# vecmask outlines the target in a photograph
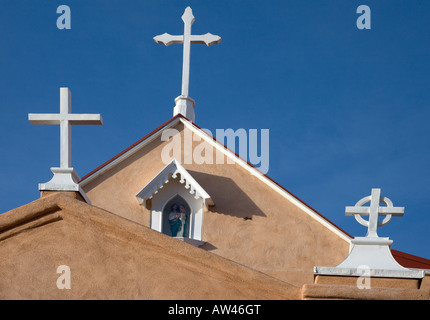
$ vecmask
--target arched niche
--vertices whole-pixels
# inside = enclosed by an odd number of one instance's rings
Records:
[[[185,205],[189,216],[187,233],[181,237],[175,237],[192,244],[198,246],[204,243],[202,240],[202,232],[203,214],[204,208],[215,205],[211,197],[175,158],[167,165],[135,195],[140,204],[151,211],[150,221],[150,225],[152,229],[162,232],[173,237],[171,230],[168,229],[168,219],[166,222],[166,212],[170,210],[170,206],[174,203],[175,199]]]
[[[179,195],[177,194],[165,204],[162,213],[162,219],[161,232],[167,235],[174,237],[182,237],[189,238],[190,232],[190,223],[192,215],[192,211],[188,203]]]
[[[203,210],[204,206],[202,198],[197,198],[188,191],[180,181],[180,177],[179,173],[177,178],[171,180],[163,186],[163,188],[158,190],[151,200],[151,219],[150,224],[151,228],[158,231],[166,234],[172,236],[171,232],[169,230],[168,216],[171,206],[175,201],[179,204],[183,204],[186,208],[188,216],[188,233],[184,236],[175,238],[188,239],[192,239],[201,241],[202,229]]]

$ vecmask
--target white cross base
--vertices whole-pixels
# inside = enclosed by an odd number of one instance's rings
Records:
[[[45,183],[39,183],[39,191],[72,191],[80,193],[81,195],[88,204],[92,204],[81,187],[78,183],[80,178],[76,172],[73,168],[67,168],[51,167],[50,169],[53,174],[52,178],[49,182]]]
[[[369,227],[365,237],[356,237],[351,240],[351,247],[349,255],[342,263],[335,267],[314,267],[314,274],[323,275],[352,276],[362,276],[364,271],[369,276],[405,278],[424,278],[424,271],[413,271],[403,267],[395,260],[391,253],[391,248],[393,241],[386,237],[379,237],[377,234],[377,227],[382,226],[388,223],[392,216],[402,216],[404,213],[404,207],[394,207],[390,199],[381,196],[381,189],[372,189],[371,196],[365,197],[358,201],[356,205],[352,207],[346,207],[346,215],[351,216],[353,215],[360,224]],[[361,216],[369,216],[369,221],[364,220]],[[382,221],[378,221],[378,216],[385,216]],[[371,202],[369,207],[363,206],[366,202]],[[381,202],[386,204],[386,206],[380,206]]]
[[[189,120],[194,123],[195,121],[195,114],[194,110],[195,102],[192,98],[184,96],[180,95],[182,96],[178,96],[175,100],[175,104],[174,109],[173,116],[176,116],[177,114],[181,114],[187,118]]]
[[[80,179],[76,171],[72,168],[67,168],[51,167],[50,169],[53,174],[52,178],[49,182],[45,183],[39,183],[39,191],[71,191],[78,192],[86,202],[86,203],[91,204],[91,202],[80,185],[78,183]]]
[[[50,190],[54,191],[75,191],[80,192],[80,187],[78,183],[80,179],[79,177],[73,168],[62,168],[54,167],[50,169],[54,175],[52,179],[48,183],[39,183],[39,191],[46,191]]]

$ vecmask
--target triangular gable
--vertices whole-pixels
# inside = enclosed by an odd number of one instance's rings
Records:
[[[189,189],[190,194],[193,194],[196,199],[201,198],[206,208],[214,205],[212,198],[210,196],[198,183],[177,160],[174,159],[162,169],[146,186],[142,188],[136,196],[140,204],[144,205],[146,209],[146,200],[151,199],[167,183],[172,179],[176,179],[179,174],[180,178],[179,182],[184,185],[184,189]]]
[[[222,143],[218,141],[199,127],[180,114],[178,114],[138,141],[85,176],[80,180],[79,184],[83,187],[87,184],[123,161],[162,135],[163,130],[176,126],[180,122],[188,129],[215,148],[227,157],[232,160],[267,185],[273,190],[282,196],[337,235],[346,242],[350,243],[352,236],[347,233],[303,201],[294,195],[278,183],[265,174],[260,171],[254,166],[231,150]]]
[[[170,119],[160,126],[142,138],[107,161],[80,179],[79,185],[84,186],[90,182],[130,156],[160,136],[163,130],[175,126],[179,122],[182,115],[178,114],[178,115]]]

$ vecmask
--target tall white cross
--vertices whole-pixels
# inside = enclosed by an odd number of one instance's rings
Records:
[[[71,114],[71,91],[66,87],[64,87],[60,89],[60,114],[29,114],[28,116],[30,123],[38,125],[60,125],[60,168],[64,169],[67,168],[71,168],[71,125],[102,125],[102,118],[100,114]]]
[[[359,223],[369,228],[365,237],[378,238],[377,228],[386,225],[390,221],[392,216],[403,216],[404,212],[404,207],[394,207],[392,201],[385,197],[381,196],[381,189],[373,188],[370,196],[365,197],[358,201],[355,206],[347,206],[345,212],[346,216],[354,216]],[[378,216],[386,216],[382,221],[378,221]],[[369,220],[362,219],[362,216],[369,216]],[[369,202],[370,202],[370,206],[362,206]],[[380,203],[385,203],[386,206],[380,206]]]
[[[183,60],[182,83],[181,95],[176,99],[177,107],[179,103],[183,103],[185,110],[186,106],[190,108],[194,107],[194,101],[189,96],[189,87],[190,65],[190,55],[191,43],[202,43],[208,46],[221,42],[221,38],[219,36],[208,33],[201,35],[191,35],[191,27],[195,19],[192,13],[192,9],[188,6],[181,18],[184,23],[184,35],[171,35],[167,33],[157,36],[153,38],[155,42],[168,46],[172,44],[183,44]],[[186,101],[187,100],[192,104],[187,103],[185,107]],[[185,116],[191,113],[186,112]],[[194,116],[193,111],[191,116]]]

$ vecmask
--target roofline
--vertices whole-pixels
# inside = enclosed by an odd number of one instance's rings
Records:
[[[322,220],[318,221],[330,229],[333,227],[338,230],[332,230],[337,234],[344,240],[350,243],[350,241],[353,237],[341,228],[331,221],[324,216],[301,199],[293,194],[288,190],[280,184],[266,174],[261,171],[257,168],[251,163],[236,153],[220,142],[214,137],[210,135],[204,130],[184,117],[183,118],[189,122],[182,122],[186,125],[195,127],[195,129],[198,129],[197,133],[204,133],[210,140],[210,138],[215,142],[217,146],[224,149],[233,155],[235,157],[230,157],[240,164],[246,169],[255,171],[251,173],[274,189],[284,197],[283,192],[294,198],[300,205],[304,206],[304,211],[312,217],[315,218],[312,214],[316,214]],[[274,186],[270,186],[270,184],[274,184]],[[287,200],[292,200],[287,198]],[[225,154],[228,156],[228,153]],[[307,211],[310,210],[311,212]]]
[[[414,268],[422,270],[424,270],[428,273],[430,273],[430,260],[425,258],[410,254],[400,251],[392,249],[391,252],[396,261],[403,266],[409,268]],[[421,265],[427,265],[427,268],[423,269]],[[408,260],[408,262],[404,261],[401,262],[396,260],[402,260]]]
[[[203,139],[212,144],[217,148],[222,150],[225,154],[251,173],[288,200],[293,202],[309,215],[317,220],[343,239],[349,243],[353,237],[302,200],[293,194],[273,179],[266,174],[262,173],[259,169],[223,144],[214,137],[210,135],[180,113],[173,117],[139,140],[83,177],[79,182],[80,185],[84,186],[107,170],[118,162],[130,152],[135,152],[141,148],[135,149],[138,146],[142,144],[142,147],[155,138],[154,135],[165,127],[170,126],[180,121],[187,127],[203,137]]]
[[[174,116],[151,132],[128,147],[107,161],[81,178],[78,183],[83,186],[90,182],[89,178],[93,179],[102,173],[101,170],[103,169],[107,169],[116,162],[120,158],[137,146],[152,136],[158,131],[169,125],[169,124],[175,120],[178,121],[180,117],[184,117],[180,114]]]
[[[84,185],[104,172],[117,162],[129,152],[140,144],[146,141],[153,141],[150,138],[162,129],[175,123],[180,121],[186,126],[190,128],[195,129],[197,133],[202,134],[202,132],[207,139],[211,139],[215,146],[225,150],[227,156],[234,155],[233,159],[238,163],[248,170],[265,183],[280,194],[285,197],[286,194],[291,197],[301,206],[302,206],[305,212],[314,218],[318,217],[318,220],[332,231],[348,242],[353,238],[352,236],[302,200],[266,174],[263,173],[251,163],[241,157],[222,143],[181,114],[178,114],[171,118],[145,136],[128,147],[80,179],[79,183]],[[430,265],[430,260],[396,250],[392,250],[394,257],[404,258],[419,263]]]

